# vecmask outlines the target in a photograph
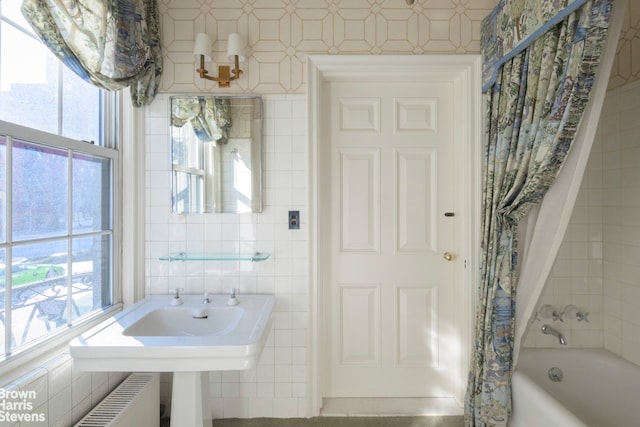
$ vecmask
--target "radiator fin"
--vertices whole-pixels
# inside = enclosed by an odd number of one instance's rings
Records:
[[[155,380],[157,389],[158,374],[154,373],[133,373],[126,379],[104,399],[88,414],[73,427],[116,427],[130,425],[127,422],[122,420],[123,416],[136,402],[143,395],[148,392]],[[155,408],[155,412],[159,412],[159,406]]]

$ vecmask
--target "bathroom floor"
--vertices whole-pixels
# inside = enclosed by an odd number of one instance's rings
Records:
[[[464,423],[462,416],[427,416],[423,417],[403,416],[395,417],[333,417],[293,418],[280,419],[274,418],[238,419],[222,419],[214,420],[213,427],[390,427],[462,427]]]

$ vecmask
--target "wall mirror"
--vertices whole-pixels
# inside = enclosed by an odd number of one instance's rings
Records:
[[[262,105],[260,96],[240,96],[186,95],[170,97],[171,124],[170,128],[172,167],[172,209],[174,213],[197,213],[220,212],[241,213],[262,211]]]

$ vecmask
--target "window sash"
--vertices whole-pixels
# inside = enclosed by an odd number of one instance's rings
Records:
[[[67,335],[70,329],[78,331],[78,325],[82,325],[104,312],[111,312],[120,299],[120,290],[117,284],[119,276],[118,272],[119,262],[115,254],[119,253],[120,240],[119,236],[119,152],[114,148],[105,148],[36,130],[0,120],[0,135],[6,138],[6,164],[1,166],[5,170],[6,198],[2,214],[6,220],[5,241],[0,242],[0,252],[4,252],[5,272],[5,330],[4,355],[0,354],[0,364],[34,346],[40,346],[43,342],[52,340],[61,335]],[[110,273],[108,279],[111,305],[94,309],[89,315],[76,319],[71,310],[71,296],[67,297],[67,320],[69,328],[58,328],[24,344],[12,343],[13,329],[11,323],[12,298],[11,277],[12,251],[16,248],[35,243],[45,243],[51,241],[67,241],[69,265],[73,259],[72,241],[87,237],[100,238],[105,235],[110,241],[107,257]],[[65,234],[42,238],[14,240],[12,234],[12,183],[11,168],[13,139],[66,151],[68,164],[67,175],[70,183],[73,178],[73,159],[79,156],[87,156],[108,161],[110,170],[108,188],[111,206],[109,226],[85,232],[75,232],[72,223],[72,208],[73,201],[71,184],[67,201],[67,229]],[[115,124],[104,128],[114,130],[118,128]],[[71,269],[68,270],[68,286],[71,281]],[[114,141],[113,133],[109,133],[108,141]],[[106,122],[117,116],[113,115]]]
[[[69,169],[72,168],[73,156],[87,156],[108,160],[110,164],[111,224],[109,233],[99,230],[73,234],[73,212],[67,211],[67,234],[56,239],[66,239],[70,242],[74,239],[103,239],[105,235],[109,237],[111,244],[109,258],[110,265],[111,305],[86,316],[76,324],[74,319],[72,328],[59,328],[4,357],[0,350],[0,367],[6,369],[23,364],[56,348],[120,309],[122,297],[120,270],[121,266],[121,210],[122,163],[118,152],[123,129],[127,130],[132,118],[120,115],[128,110],[121,99],[129,96],[125,93],[112,93],[100,91],[97,100],[89,102],[99,108],[100,124],[98,134],[85,137],[69,134],[69,138],[96,139],[90,142],[70,139],[60,136],[68,130],[65,121],[65,106],[75,107],[75,104],[65,104],[66,85],[77,77],[59,61],[50,71],[57,76],[57,105],[53,106],[52,114],[56,117],[57,129],[51,129],[52,134],[27,126],[0,120],[0,136],[7,135],[21,141],[48,146],[67,151]],[[12,223],[11,180],[7,180],[7,186],[4,190],[9,197],[0,203],[0,215],[4,216],[7,230],[2,230],[5,236],[4,241],[0,241],[0,262],[5,262],[5,273],[11,275],[11,253],[14,247],[18,249],[24,245],[43,242],[37,239],[16,241],[10,236]],[[5,2],[0,4],[0,31],[8,31],[20,37],[26,37],[35,42],[41,42],[20,13],[20,3]],[[0,164],[0,174],[6,174],[11,161],[9,153],[5,164]],[[11,66],[11,60],[0,56],[0,66]],[[10,325],[5,325],[6,336],[10,337],[13,331]],[[6,83],[12,80],[5,75],[0,81]],[[70,193],[67,202],[70,209],[73,199]],[[71,261],[74,254],[67,250],[67,255]],[[11,306],[11,298],[6,298],[7,304]],[[72,171],[68,176],[70,182],[73,178]],[[1,41],[8,42],[11,38],[5,38]],[[73,319],[69,312],[66,319]],[[81,114],[86,115],[87,111],[83,110]]]

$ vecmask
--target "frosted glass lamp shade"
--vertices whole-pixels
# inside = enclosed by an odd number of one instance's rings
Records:
[[[212,61],[212,57],[211,53],[212,51],[213,41],[207,34],[201,33],[197,33],[195,41],[193,54],[195,59],[199,60],[200,55],[204,55],[206,63]]]
[[[238,55],[239,62],[245,62],[245,54],[244,52],[245,46],[243,38],[237,33],[231,33],[228,37],[228,48],[227,53],[228,59],[232,61],[234,60],[234,56]]]

